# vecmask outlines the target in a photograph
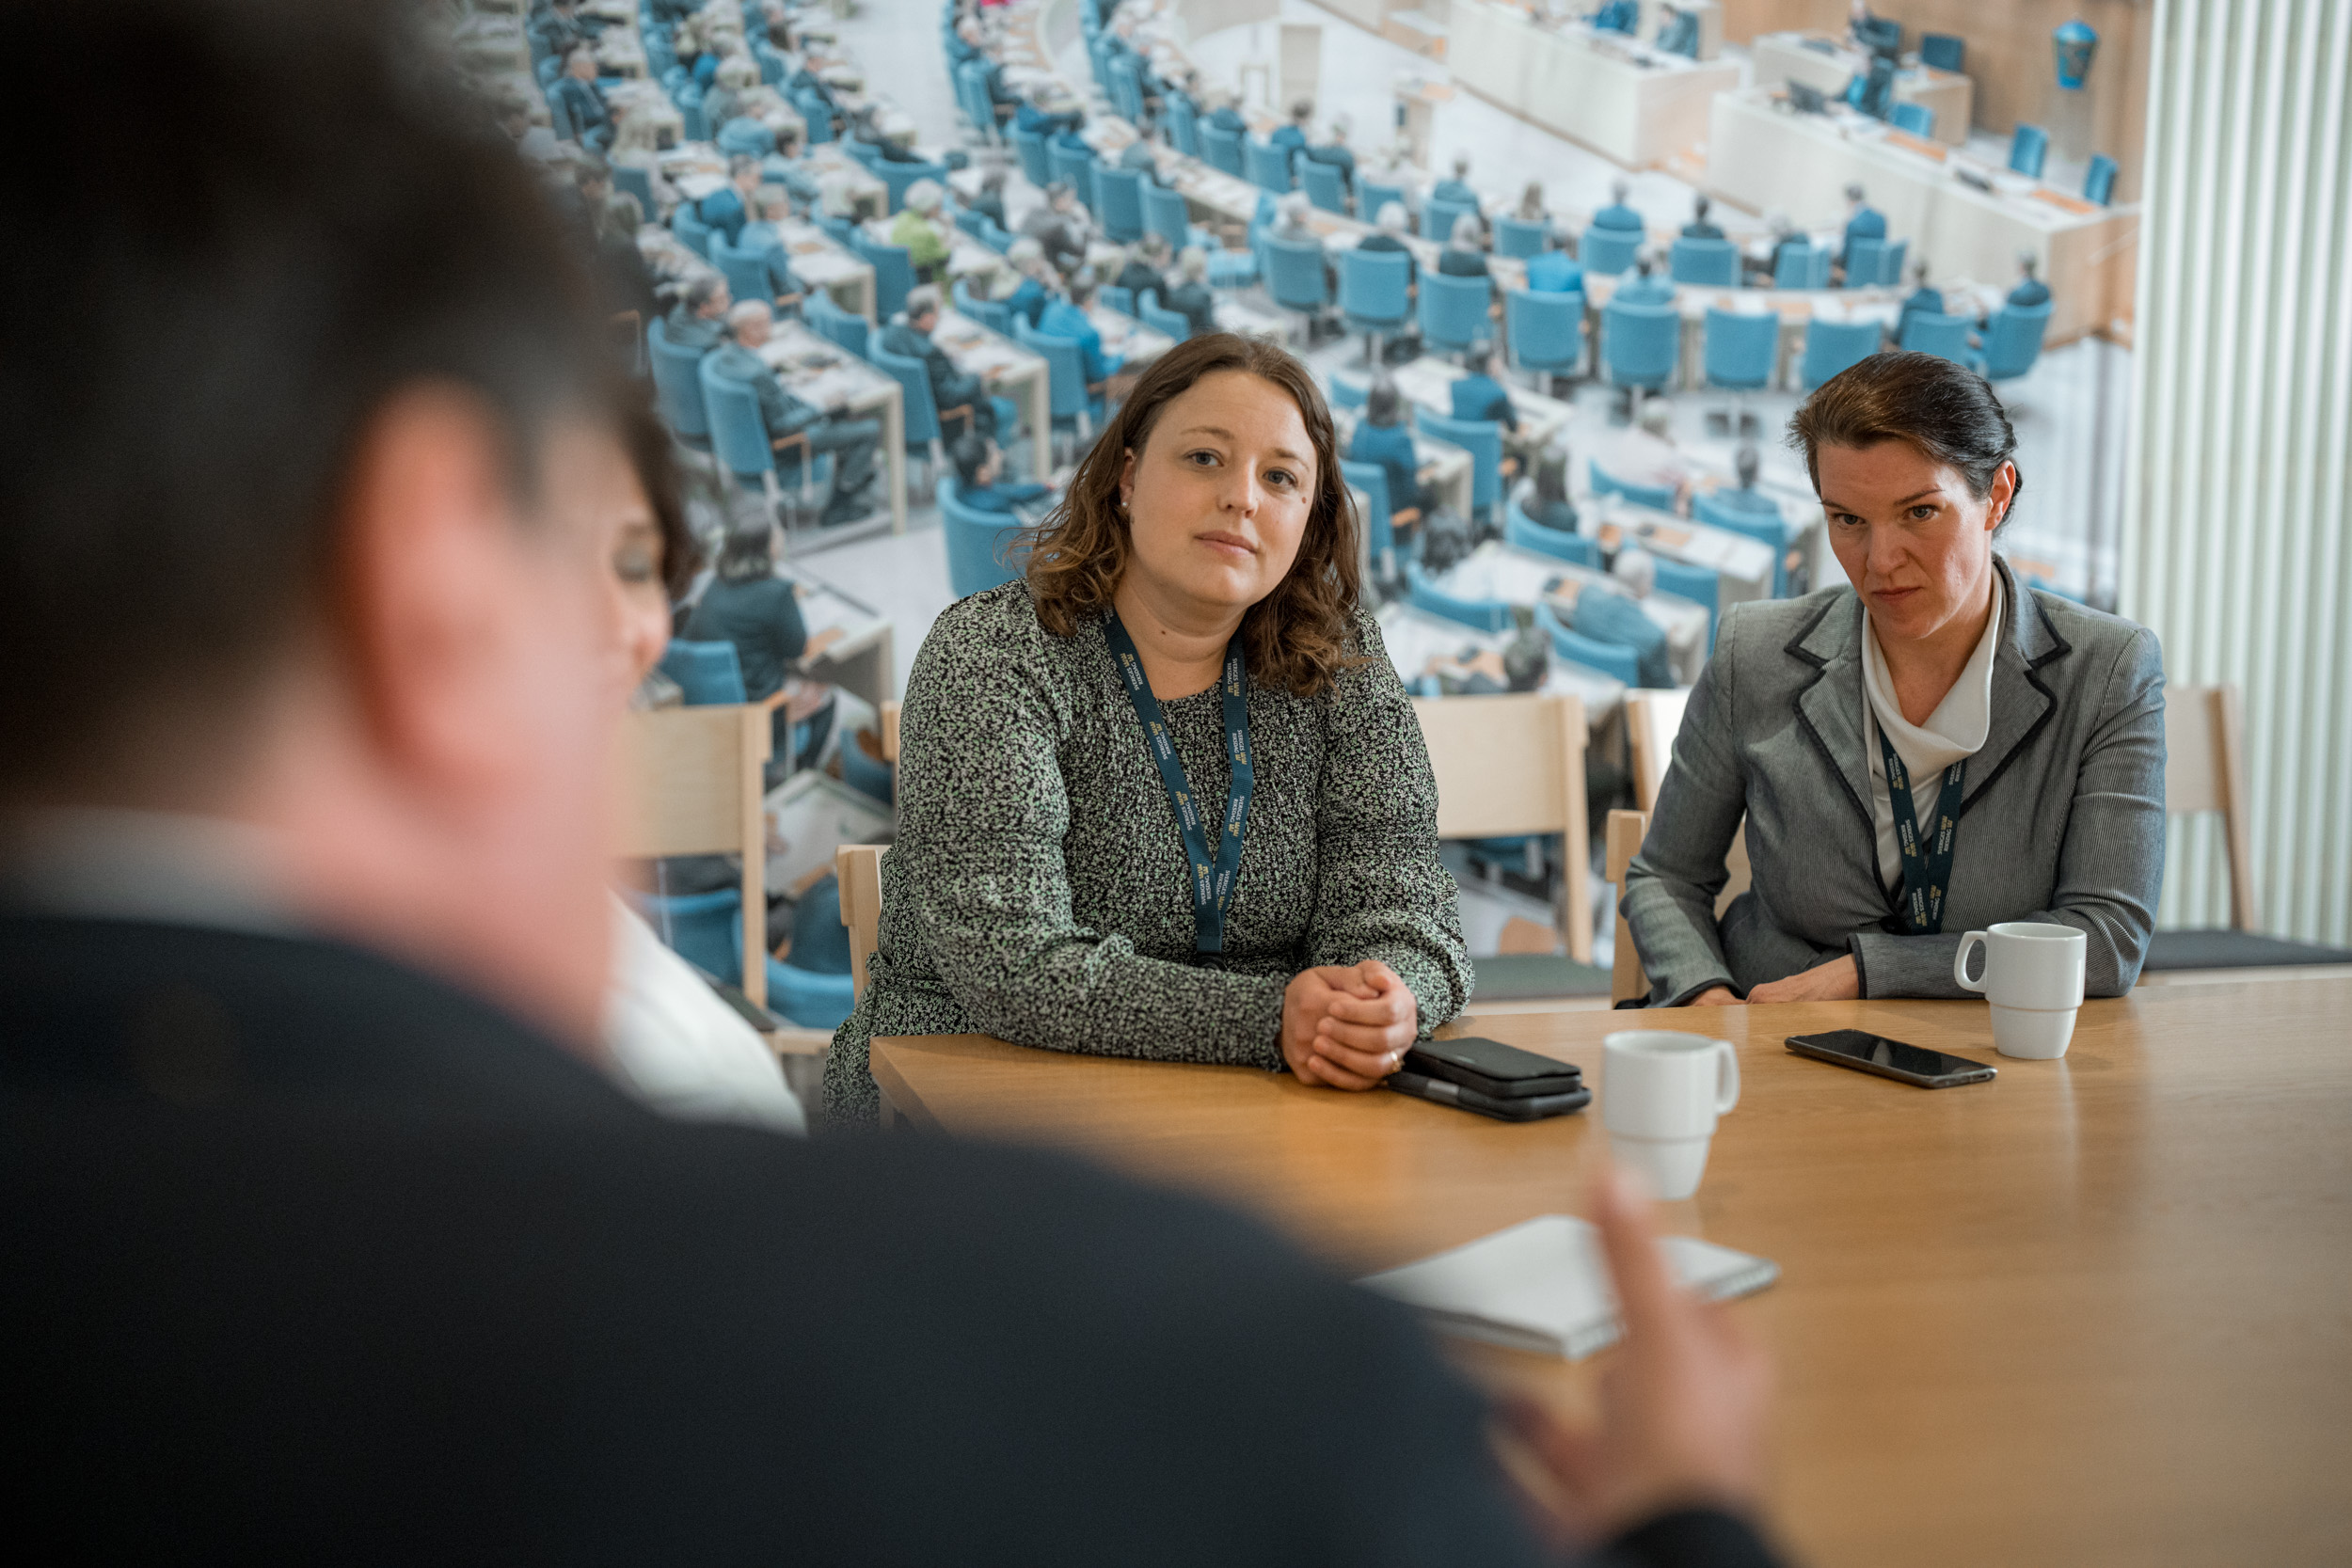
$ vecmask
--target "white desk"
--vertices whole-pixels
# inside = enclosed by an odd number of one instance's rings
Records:
[[[1614,33],[1599,34],[1581,23],[1543,24],[1508,0],[1452,0],[1447,55],[1454,81],[1504,108],[1632,167],[1655,166],[1708,137],[1708,103],[1715,94],[1738,87],[1740,70],[1736,62],[1702,63],[1665,54]]]
[[[897,695],[893,624],[871,608],[827,583],[797,561],[778,570],[777,575],[792,582],[809,639],[801,664],[808,677],[840,687],[880,711],[883,703]]]
[[[1432,579],[1433,585],[1454,597],[1532,607],[1548,599],[1563,624],[1572,624],[1576,595],[1583,587],[1597,584],[1615,585],[1608,574],[1490,540],[1462,562]],[[1674,595],[1656,592],[1637,602],[1645,614],[1664,632],[1679,683],[1693,684],[1707,658],[1709,617],[1706,607]]]
[[[1735,604],[1772,596],[1776,551],[1758,540],[1689,518],[1628,502],[1621,497],[1586,497],[1578,498],[1579,511],[1601,520],[1595,537],[1603,550],[1613,553],[1629,545],[1686,565],[1703,567],[1718,574],[1718,610]]]
[[[825,289],[838,306],[873,323],[877,320],[875,276],[872,264],[840,243],[815,223],[794,218],[779,220],[776,227],[785,245],[787,266],[803,284]]]
[[[1398,601],[1381,607],[1375,614],[1391,662],[1409,689],[1439,662],[1462,663],[1481,653],[1502,653],[1514,633],[1486,633]],[[1551,657],[1541,690],[1549,694],[1574,694],[1582,702],[1589,729],[1600,729],[1622,704],[1628,688],[1615,678],[1567,660]]]
[[[2124,310],[2131,295],[2139,214],[2137,206],[2104,208],[2026,177],[1993,167],[1845,109],[1830,116],[1801,115],[1774,105],[1779,89],[1760,87],[1716,97],[1708,143],[1707,187],[1743,207],[1786,211],[1801,228],[1843,228],[1847,184],[1863,184],[1870,205],[1885,214],[1890,240],[1908,240],[1911,259],[1930,261],[1934,275],[1995,282],[2015,277],[2018,253],[2033,254],[2055,306],[2045,341],[2059,344],[2101,328]],[[1963,171],[1987,181],[1994,188],[1981,191],[1958,178]]]
[[[854,413],[879,415],[882,425],[882,454],[885,466],[893,532],[903,533],[906,528],[907,484],[903,389],[897,380],[796,322],[780,323],[759,353],[791,394],[819,410],[844,404]]]
[[[943,309],[931,334],[933,342],[945,351],[961,372],[981,375],[990,392],[1020,397],[1025,404],[1024,413],[1032,429],[1035,475],[1042,477],[1053,472],[1049,367],[1044,357],[952,309]]]
[[[1130,373],[1147,365],[1175,346],[1176,339],[1098,302],[1088,308],[1088,319],[1100,336],[1104,356],[1120,367],[1114,374]]]
[[[1570,423],[1574,410],[1570,404],[1525,388],[1505,384],[1504,388],[1520,421],[1518,432],[1503,431],[1506,445],[1527,451],[1541,449]],[[1391,368],[1389,372],[1400,394],[1415,405],[1449,418],[1453,416],[1452,384],[1467,373],[1462,367],[1425,355],[1406,364]]]
[[[1792,81],[1807,85],[1833,98],[1844,93],[1851,77],[1867,70],[1868,56],[1828,33],[1797,31],[1759,35],[1751,45],[1755,86],[1772,86]],[[1973,79],[1964,74],[1918,65],[1896,71],[1893,95],[1896,102],[1915,103],[1934,113],[1933,138],[1956,146],[1966,143],[1973,115]]]

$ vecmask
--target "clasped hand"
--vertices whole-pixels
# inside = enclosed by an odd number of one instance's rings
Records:
[[[1418,1035],[1418,1009],[1413,993],[1387,964],[1369,958],[1352,966],[1321,966],[1299,973],[1287,986],[1282,1013],[1280,1045],[1285,1063],[1301,1082],[1351,1090],[1374,1089],[1397,1069]]]

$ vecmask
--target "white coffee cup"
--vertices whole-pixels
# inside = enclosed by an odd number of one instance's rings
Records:
[[[1605,1037],[1601,1108],[1615,1159],[1645,1176],[1660,1198],[1670,1201],[1689,1198],[1698,1187],[1718,1117],[1735,1108],[1740,1096],[1740,1071],[1734,1048],[1729,1042],[1689,1033],[1645,1030],[1612,1033]]]
[[[2052,1060],[2065,1054],[2085,989],[2087,937],[2083,930],[2056,923],[2004,922],[1964,934],[1955,958],[1954,979],[1963,989],[1987,995],[1996,1050],[2008,1057]],[[1970,979],[1967,970],[1972,950],[1980,943],[1986,951],[1982,978]]]

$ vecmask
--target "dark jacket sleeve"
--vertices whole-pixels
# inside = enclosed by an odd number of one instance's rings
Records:
[[[2049,909],[2020,913],[2012,919],[2072,926],[2087,934],[2085,993],[2089,998],[2122,996],[2137,980],[2153,927],[2154,907],[2160,890],[2166,832],[2164,684],[2161,650],[2154,632],[2142,627],[2124,643],[2101,680],[2086,683],[2082,691],[2099,705],[2078,770]],[[1963,932],[1948,931],[1931,936],[1894,935],[1873,930],[1851,938],[1865,997],[1964,998],[1975,994],[1956,985],[1952,967]],[[1960,854],[1968,853],[1963,826]]]
[[[1720,622],[1716,647],[1692,691],[1641,851],[1629,866],[1620,904],[1651,984],[1651,1006],[1677,1006],[1713,986],[1734,987],[1713,908],[1726,879],[1725,859],[1745,810],[1745,794],[1735,748],[1739,611],[1735,607]]]

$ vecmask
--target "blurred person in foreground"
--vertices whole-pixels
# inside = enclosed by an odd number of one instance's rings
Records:
[[[595,1044],[609,976],[606,757],[644,643],[616,607],[610,504],[632,469],[595,305],[514,154],[473,137],[383,6],[93,3],[18,11],[13,35],[35,58],[104,63],[30,78],[33,112],[97,111],[72,156],[28,167],[2,269],[65,297],[0,325],[0,397],[21,456],[0,479],[0,626],[16,676],[0,693],[0,1241],[13,1272],[0,1314],[0,1395],[40,1433],[16,1468],[20,1521],[67,1556],[888,1561],[1536,1563],[1548,1530],[1636,1563],[1767,1561],[1737,1513],[1757,1493],[1763,1370],[1728,1318],[1669,1289],[1638,1203],[1605,1184],[1595,1200],[1631,1329],[1593,1432],[1508,1413],[1557,1484],[1557,1507],[1532,1515],[1486,1447],[1487,1412],[1398,1309],[1350,1289],[1248,1222],[1048,1156],[925,1140],[801,1140],[660,1118],[612,1085]]]

